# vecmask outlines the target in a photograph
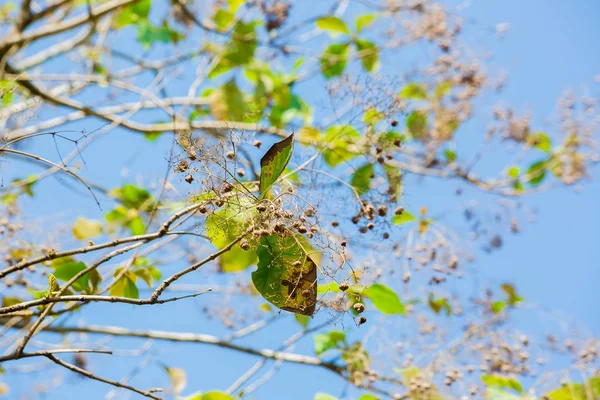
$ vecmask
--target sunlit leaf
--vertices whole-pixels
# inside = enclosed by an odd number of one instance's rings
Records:
[[[361,61],[364,69],[370,72],[374,72],[378,65],[379,51],[378,47],[372,42],[367,40],[360,40],[356,40],[356,45],[358,50],[360,54]]]
[[[364,28],[370,25],[374,22],[377,17],[377,14],[365,14],[358,17],[357,18],[355,22],[356,32],[356,33],[360,33]]]
[[[211,214],[207,219],[206,226],[207,234],[211,239],[212,244],[219,249],[222,249],[238,238],[245,230],[257,211],[249,201],[243,201],[239,204],[231,204],[215,213]],[[222,272],[236,272],[241,271],[252,265],[256,264],[258,257],[256,252],[251,248],[245,251],[239,245],[222,254],[219,258],[219,262]]]
[[[539,185],[544,179],[546,175],[547,160],[544,160],[533,163],[527,170],[528,181],[530,185],[534,187]]]
[[[372,301],[374,306],[380,311],[385,314],[398,314],[405,315],[405,308],[398,296],[392,289],[382,284],[376,283],[368,287],[364,294]]]
[[[342,43],[340,44],[333,44],[325,49],[320,59],[320,67],[323,74],[327,79],[340,75],[344,72],[347,62],[348,43]]]
[[[152,0],[144,0],[137,2],[130,6],[122,9],[122,11],[116,16],[115,21],[115,27],[118,29],[132,24],[136,24],[147,19],[151,8]]]
[[[355,188],[359,195],[362,195],[368,192],[370,187],[371,179],[373,172],[373,164],[368,163],[358,169],[353,173],[351,181],[351,185]]]
[[[323,153],[324,160],[329,166],[334,167],[341,163],[349,160],[359,155],[359,153],[351,150],[351,145],[355,142],[355,138],[359,137],[360,135],[351,125],[335,125],[327,129],[325,137],[325,141],[327,144],[327,148]]]
[[[400,96],[407,99],[417,99],[421,100],[427,98],[427,91],[425,86],[421,84],[415,83],[411,83],[403,88],[400,93]]]
[[[408,130],[414,138],[420,138],[425,134],[427,126],[427,117],[425,113],[419,110],[415,110],[408,116],[406,122],[406,126]]]
[[[233,397],[228,394],[222,392],[212,391],[213,392],[208,392],[203,395],[201,399],[202,400],[235,400],[234,397]]]
[[[549,154],[551,151],[551,141],[548,135],[542,132],[536,132],[538,133],[531,134],[527,136],[527,143],[531,146],[535,147]]]
[[[522,394],[524,393],[523,389],[520,383],[515,379],[510,378],[499,375],[484,375],[480,377],[488,387],[497,387],[505,389],[509,389],[514,390]]]
[[[447,148],[444,152],[444,154],[448,163],[453,163],[456,159],[456,155],[455,151],[448,149]]]
[[[394,215],[392,219],[393,223],[396,225],[400,225],[408,223],[413,221],[417,218],[416,217],[410,213],[406,211],[405,211],[400,215]]]
[[[434,94],[437,100],[438,99],[439,99],[450,93],[450,92],[452,88],[452,82],[447,80],[439,84],[436,88]]]
[[[257,270],[252,273],[252,280],[256,288],[265,299],[280,309],[310,316],[314,313],[317,300],[317,266],[314,260],[315,254],[310,254],[312,248],[303,236],[291,237],[283,237],[272,235],[261,239],[257,251],[259,259]]]
[[[310,322],[310,317],[309,317],[306,315],[299,314],[295,314],[295,318],[298,323],[305,329],[307,328]]]
[[[402,173],[401,169],[387,164],[385,164],[384,168],[388,182],[389,187],[388,188],[388,194],[394,196],[395,200],[399,199],[402,193]]]
[[[77,262],[73,263],[66,263],[59,266],[55,269],[53,273],[56,279],[66,282],[68,281],[76,275],[87,268],[86,264],[82,262]],[[72,286],[76,291],[89,291],[89,275],[90,274],[86,273],[75,281]]]
[[[341,34],[351,34],[347,26],[344,21],[337,17],[333,16],[328,16],[326,17],[322,17],[316,20],[316,23],[319,28],[326,31],[333,37],[339,36]]]
[[[129,208],[140,209],[143,205],[144,207],[145,210],[151,203],[152,197],[148,191],[144,189],[131,184],[124,184],[121,188],[111,191],[110,195],[118,199],[125,207]]]
[[[334,396],[330,395],[326,393],[318,392],[320,393],[316,393],[313,400],[338,400],[338,398]]]
[[[277,180],[287,165],[291,157],[294,144],[294,134],[291,134],[290,136],[279,142],[274,144],[260,160],[261,169],[260,184],[260,192],[259,199],[263,199],[266,195],[271,187]]]
[[[82,240],[90,238],[99,236],[102,234],[103,230],[102,224],[98,221],[94,220],[89,220],[83,217],[79,217],[75,222],[72,229],[73,234],[77,239]]]
[[[315,353],[319,355],[330,349],[338,348],[338,346],[345,344],[346,338],[344,332],[338,331],[332,331],[328,333],[322,333],[314,334],[313,338]]]

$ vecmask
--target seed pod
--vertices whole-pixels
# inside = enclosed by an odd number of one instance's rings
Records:
[[[331,225],[334,227],[338,227],[339,226],[339,222],[337,221],[333,221]]]
[[[262,143],[260,140],[255,140],[253,144],[253,146],[257,147],[255,148],[260,148]]]
[[[399,215],[398,216],[403,214],[404,212],[404,208],[400,206],[401,207],[397,207],[395,211],[395,215]]]
[[[241,177],[242,177],[246,174],[245,173],[244,169],[240,168],[237,171],[237,175]]]
[[[365,307],[363,303],[355,303],[353,306],[354,310],[358,313],[362,313],[365,309]]]
[[[226,153],[226,157],[231,160],[235,159],[235,153],[233,151],[229,151]]]
[[[307,228],[304,226],[299,226],[297,229],[299,233],[304,234],[308,232]]]
[[[339,284],[339,288],[341,291],[345,291],[348,290],[349,286],[347,282],[343,282]]]
[[[245,251],[249,250],[250,246],[248,240],[244,239],[240,242],[240,248]]]
[[[359,318],[358,325],[361,325],[367,322],[367,321],[366,317],[362,316]]]
[[[392,120],[391,122],[391,126],[394,127],[396,127],[398,125],[398,121],[396,120]]]
[[[185,177],[185,181],[189,184],[191,184],[194,180],[193,176],[190,174]]]

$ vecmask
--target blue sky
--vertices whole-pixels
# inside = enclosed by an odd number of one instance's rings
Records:
[[[462,13],[475,21],[468,28],[468,44],[480,54],[490,51],[494,52],[493,67],[510,72],[510,81],[502,97],[516,109],[533,111],[540,127],[551,126],[544,121],[553,111],[558,98],[566,88],[597,97],[600,89],[591,82],[600,71],[600,52],[596,51],[600,34],[600,3],[593,0],[566,1],[552,0],[473,1]],[[481,274],[496,282],[514,281],[525,300],[552,310],[559,310],[587,327],[596,336],[600,335],[599,291],[600,271],[596,247],[600,242],[600,182],[593,178],[580,194],[571,188],[561,188],[527,199],[528,204],[537,208],[537,222],[523,225],[522,232],[515,236],[506,236],[503,248],[491,255],[479,255],[477,267]],[[148,183],[160,179],[165,172],[169,140],[164,137],[151,144],[138,135],[118,130],[99,141],[84,153],[87,166],[83,171],[84,175],[111,187],[126,181]],[[185,368],[188,372],[188,390],[225,389],[257,359],[207,346],[188,346],[154,343],[165,364]],[[223,335],[219,324],[199,318],[198,308],[208,299],[201,299],[158,307],[134,309],[124,305],[92,306],[85,315],[86,321],[91,323],[156,328]],[[315,368],[284,365],[277,376],[255,393],[256,399],[310,399],[317,390],[339,395],[345,384],[333,375]],[[461,207],[460,200],[445,201],[459,184],[452,182],[429,181],[419,185],[416,181],[407,198],[407,206],[416,209],[424,205],[433,210],[453,211]],[[53,196],[42,204],[37,201],[31,215],[48,216],[68,210],[60,219],[81,215],[101,219],[102,213],[84,192],[56,200]],[[81,380],[64,373],[67,384],[52,392],[48,399],[78,399],[87,394],[92,398],[102,398],[108,389],[102,385]],[[241,341],[259,347],[281,342],[294,332],[294,323],[284,323],[276,330],[271,330],[268,337],[254,337]],[[127,373],[133,364],[129,358],[123,364],[94,355],[93,368],[116,378]],[[166,376],[156,364],[150,364],[133,381],[140,387],[167,385]],[[30,168],[18,163],[2,162],[0,172],[4,177],[21,176]],[[13,376],[9,379],[14,394],[28,393],[31,376]],[[500,22],[509,22],[511,28],[503,40],[496,41],[488,30]],[[542,333],[547,327],[538,321],[516,315],[518,322],[537,333]],[[41,137],[31,149],[39,153],[53,154],[53,141]],[[40,195],[62,189],[61,183],[47,179],[39,185]],[[68,128],[92,130],[101,124],[89,120],[85,123],[73,124]],[[117,348],[126,349],[140,342],[124,339],[113,342]],[[310,341],[303,341],[293,351],[312,353]],[[467,191],[463,200],[474,194],[480,199],[490,199],[474,191]],[[474,131],[466,134],[465,146],[469,146],[469,135],[478,135]],[[123,172],[122,164],[127,163],[128,173]],[[82,316],[74,316],[70,322],[76,322]],[[52,224],[57,219],[49,218],[46,223]],[[164,319],[170,326],[160,326]],[[597,177],[600,168],[591,173]],[[473,128],[482,127],[475,121]],[[320,80],[310,84],[321,85]],[[455,5],[463,2],[448,2]]]

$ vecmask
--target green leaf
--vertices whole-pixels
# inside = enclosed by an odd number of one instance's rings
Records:
[[[383,313],[388,315],[397,314],[405,315],[405,308],[398,296],[392,289],[382,284],[375,283],[368,287],[364,294],[371,300],[376,308]]]
[[[208,77],[212,79],[228,71],[232,68],[249,64],[253,59],[256,48],[258,44],[255,28],[257,24],[255,21],[246,23],[242,21],[237,21],[234,27],[231,41],[225,45],[221,55],[221,59],[219,63],[213,70],[209,72]]]
[[[116,16],[115,21],[115,26],[117,30],[128,25],[136,24],[147,19],[151,8],[152,0],[144,0],[137,2],[130,6],[125,8]]]
[[[351,181],[351,185],[355,188],[359,195],[362,195],[368,192],[370,187],[371,177],[373,173],[373,164],[368,163],[364,165],[355,171],[352,177]]]
[[[229,6],[229,10],[234,13],[245,3],[246,3],[246,0],[227,0],[228,6]]]
[[[79,217],[75,222],[72,229],[73,234],[76,238],[80,240],[84,240],[90,238],[99,236],[102,234],[103,230],[102,224],[98,221],[94,220],[89,220],[83,217]]]
[[[245,200],[237,204],[233,203],[215,213],[212,214],[207,217],[206,228],[207,234],[211,239],[212,244],[219,249],[222,249],[242,235],[254,218],[256,211],[249,200]],[[256,264],[258,257],[256,252],[252,250],[245,251],[238,246],[234,246],[232,249],[222,254],[219,258],[219,264],[222,272],[236,272],[244,270],[251,265]]]
[[[4,194],[1,198],[1,202],[3,206],[8,206],[14,204],[18,199],[19,195],[16,191],[12,193],[8,193]]]
[[[499,313],[508,305],[503,301],[497,301],[491,304],[491,311],[495,313]]]
[[[434,299],[432,294],[430,294],[430,296],[428,300],[428,303],[431,309],[437,314],[439,314],[442,309],[444,309],[446,313],[447,317],[451,315],[452,309],[447,299],[445,298]]]
[[[137,23],[137,38],[140,43],[146,49],[148,49],[157,43],[176,43],[185,37],[182,34],[170,28],[167,22],[165,20],[162,26],[158,27],[153,25],[147,20],[143,20]]]
[[[201,398],[201,400],[235,400],[234,397],[222,392],[212,391],[213,392],[208,392],[204,394]]]
[[[134,236],[141,235],[145,234],[145,224],[143,220],[140,216],[136,216],[129,220],[129,221],[127,225]]]
[[[315,353],[319,355],[330,349],[339,348],[338,344],[344,345],[346,342],[346,340],[344,332],[338,331],[332,331],[328,333],[313,334],[313,337]]]
[[[351,125],[334,125],[327,129],[325,136],[325,141],[327,144],[327,148],[323,153],[324,160],[329,166],[334,167],[341,163],[349,160],[359,155],[359,153],[349,150],[350,146],[356,141],[352,138],[358,138],[360,135]]]
[[[372,72],[376,69],[378,64],[379,50],[376,45],[372,42],[365,40],[359,39],[355,42],[360,55],[362,64],[364,69],[370,72]]]
[[[533,163],[527,170],[528,180],[529,184],[534,187],[539,185],[544,179],[546,175],[547,160],[544,160]]]
[[[348,43],[342,43],[340,44],[333,44],[325,49],[320,59],[320,67],[323,74],[327,79],[341,75],[345,69],[347,62]]]
[[[124,290],[124,297],[138,299],[139,297],[139,292],[137,287],[135,283],[132,279],[127,276],[125,279],[126,280],[126,284]]]
[[[298,323],[305,329],[308,327],[310,321],[310,317],[300,314],[295,314],[295,318]]]
[[[67,282],[77,274],[87,268],[85,263],[81,262],[71,262],[60,265],[56,268],[53,273],[56,278],[62,281]],[[89,291],[89,274],[87,273],[82,276],[76,280],[72,286],[76,291]]]
[[[294,143],[294,134],[292,133],[289,137],[273,145],[262,158],[260,161],[261,168],[260,185],[260,192],[259,199],[264,199],[272,185],[275,183],[287,165],[291,157]]]
[[[124,206],[128,208],[139,209],[143,206],[145,206],[144,209],[151,209],[151,203],[152,197],[148,191],[144,189],[131,184],[126,184],[118,189],[116,189],[110,192],[110,195],[118,199]]]
[[[380,400],[380,398],[374,395],[370,394],[364,394],[357,400]]]
[[[145,139],[149,141],[149,142],[153,142],[157,140],[163,133],[164,132],[144,132],[143,134]]]
[[[213,20],[218,30],[225,31],[231,26],[235,19],[234,13],[223,9],[218,9],[214,15]]]
[[[485,400],[535,400],[528,397],[525,397],[511,393],[501,388],[495,387],[490,387],[485,390],[485,397],[484,395]]]
[[[456,155],[455,151],[448,149],[447,148],[444,152],[444,154],[448,163],[453,163],[456,159]]]
[[[376,124],[384,118],[385,118],[385,114],[382,112],[373,107],[370,107],[365,113],[363,117],[363,121],[366,123],[370,125],[374,125]]]
[[[517,179],[520,173],[520,170],[518,166],[510,166],[507,172],[509,177],[513,179]]]
[[[403,88],[400,93],[400,96],[407,99],[415,99],[422,100],[427,98],[427,90],[425,86],[421,84],[415,83],[411,83]]]
[[[338,398],[328,394],[320,392],[319,392],[315,394],[314,399],[315,400],[338,400]]]
[[[542,132],[539,132],[532,134],[527,137],[527,143],[531,146],[538,148],[546,153],[550,154],[551,150],[551,141],[548,135]]]
[[[110,288],[109,292],[111,296],[124,297],[138,299],[139,297],[139,292],[137,287],[134,281],[135,277],[131,272],[127,272],[127,273],[118,279]],[[119,274],[122,269],[119,269],[115,272],[115,276]]]
[[[406,211],[405,211],[400,215],[394,215],[392,219],[393,223],[396,225],[400,225],[408,223],[414,221],[416,218],[410,213]]]
[[[484,375],[480,377],[488,387],[498,387],[504,389],[509,389],[514,390],[522,394],[524,393],[523,389],[520,383],[515,379],[509,378],[499,375]]]
[[[314,313],[317,300],[317,265],[313,259],[312,249],[307,241],[303,236],[289,237],[281,237],[277,235],[272,235],[261,239],[257,252],[259,259],[257,270],[252,273],[252,280],[259,293],[268,301],[280,309],[310,316]]]
[[[589,400],[584,386],[580,384],[574,383],[566,383],[568,384],[558,389],[546,394],[547,398],[551,400]]]
[[[335,37],[339,36],[341,34],[345,34],[349,35],[350,31],[344,21],[337,17],[333,16],[326,16],[328,17],[323,17],[316,20],[316,23],[319,28],[328,32],[330,36]]]
[[[414,110],[407,118],[406,123],[406,127],[413,137],[418,138],[422,137],[425,134],[427,126],[427,115],[423,112],[418,110]]]
[[[393,195],[397,201],[398,197],[399,198],[402,192],[402,174],[401,169],[387,164],[385,164],[384,168],[388,182],[389,187],[388,190],[388,194]]]
[[[365,14],[358,17],[355,22],[356,32],[356,33],[360,33],[364,28],[372,24],[375,20],[377,18],[377,14]]]
[[[450,93],[450,92],[452,88],[452,82],[450,81],[444,81],[438,85],[435,90],[434,94],[436,99],[439,99]]]

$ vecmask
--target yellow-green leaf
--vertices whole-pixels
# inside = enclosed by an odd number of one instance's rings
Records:
[[[289,137],[273,145],[262,158],[260,161],[261,168],[260,185],[260,192],[259,199],[263,199],[266,195],[271,187],[277,180],[287,165],[291,157],[294,143],[294,134],[291,134]]]
[[[333,16],[326,16],[328,17],[323,17],[316,20],[316,24],[320,29],[325,30],[333,37],[339,36],[341,34],[351,34],[347,26],[344,21],[337,17]]]
[[[366,14],[359,16],[355,21],[356,33],[360,33],[363,29],[373,23],[376,18],[377,18],[377,14]]]
[[[369,191],[371,181],[371,177],[373,173],[373,164],[370,163],[363,166],[356,170],[352,176],[351,184],[355,189],[359,195],[363,195]]]
[[[75,222],[72,229],[73,234],[76,238],[80,240],[84,240],[90,238],[99,236],[102,234],[103,230],[102,224],[96,220],[89,220],[83,217],[79,217]]]
[[[524,393],[523,389],[520,383],[515,379],[510,378],[499,375],[484,375],[480,377],[488,387],[498,387],[504,389],[509,389],[514,390],[522,394]]]
[[[252,280],[259,293],[268,301],[280,309],[310,316],[314,313],[317,300],[317,265],[313,259],[317,254],[311,254],[311,247],[305,238],[301,236],[293,237],[281,237],[277,235],[272,235],[261,239],[257,252],[259,259],[257,270],[252,273]]]
[[[392,289],[382,284],[375,283],[375,284],[370,285],[364,293],[372,301],[374,306],[380,311],[385,314],[398,314],[405,315],[405,308],[398,296]]]

